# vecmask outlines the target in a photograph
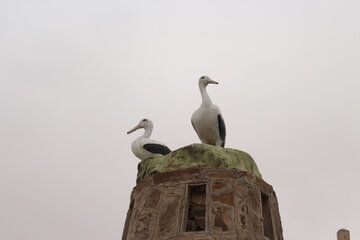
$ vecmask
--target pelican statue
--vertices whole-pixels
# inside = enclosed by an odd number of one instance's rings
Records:
[[[198,84],[201,94],[202,102],[199,108],[192,114],[191,121],[194,128],[196,132],[202,143],[211,145],[224,147],[225,144],[226,130],[225,124],[219,107],[213,104],[206,90],[207,84],[217,84],[219,83],[211,79],[207,76],[202,76],[199,80]]]
[[[152,133],[153,125],[152,121],[149,119],[142,119],[136,126],[127,132],[127,134],[129,134],[137,130],[137,129],[144,128],[145,131],[144,131],[143,135],[139,137],[134,141],[133,142],[131,146],[132,151],[135,155],[137,157],[142,160],[144,160],[152,157],[166,155],[172,151],[164,144],[155,140],[150,139],[151,133]]]

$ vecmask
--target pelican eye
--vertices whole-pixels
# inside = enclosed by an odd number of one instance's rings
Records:
[[[202,79],[206,77],[203,76],[199,79]]]
[[[145,119],[141,120],[144,122],[147,120]]]

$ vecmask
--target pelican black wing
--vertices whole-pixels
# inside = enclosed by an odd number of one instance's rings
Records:
[[[166,146],[159,144],[149,144],[151,143],[143,145],[143,148],[148,151],[154,154],[157,154],[166,155],[172,151]]]
[[[219,113],[218,118],[218,125],[221,141],[222,139],[222,146],[223,148],[225,144],[226,130],[225,124],[223,119],[221,115]]]

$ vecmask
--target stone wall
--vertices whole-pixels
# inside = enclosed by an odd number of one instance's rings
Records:
[[[272,187],[261,179],[247,172],[231,169],[203,168],[195,168],[154,174],[138,182],[131,195],[129,210],[124,229],[122,240],[172,239],[217,240],[223,239],[228,240],[242,239],[247,240],[283,240],[281,223],[276,195]],[[268,208],[268,213],[263,213],[266,207]],[[205,208],[205,217],[203,213]]]

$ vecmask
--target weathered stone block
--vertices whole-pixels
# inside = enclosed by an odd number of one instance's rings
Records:
[[[261,194],[259,190],[255,188],[250,188],[249,187],[247,196],[247,200],[249,203],[250,209],[259,217],[261,217]]]
[[[249,229],[250,220],[249,213],[249,209],[248,205],[245,204],[247,203],[241,202],[242,203],[238,205],[237,204],[236,209],[237,227],[239,232],[244,232]]]
[[[145,202],[144,207],[150,209],[155,210],[160,199],[161,193],[161,191],[157,189],[152,189],[154,190],[151,190],[149,194],[148,193],[146,200],[145,198]]]
[[[227,191],[231,191],[233,186],[228,183],[220,181],[215,181],[212,183],[212,187],[211,189],[213,193],[219,193]]]
[[[131,211],[131,215],[129,219],[128,229],[124,229],[124,233],[126,230],[126,236],[123,236],[123,239],[123,240],[127,239],[125,237],[129,235],[128,239],[132,239],[132,234],[135,230],[136,225],[139,213],[139,208],[135,208]]]
[[[174,187],[164,187],[163,192],[163,196],[168,197],[174,197],[176,196],[181,197],[179,196],[183,197],[184,195],[185,188],[185,184],[180,184],[182,185],[177,185]]]
[[[153,177],[153,180],[154,184],[168,183],[175,182],[200,179],[201,175],[200,176],[201,171],[198,169],[193,168],[195,169],[190,169],[173,171],[155,174]]]
[[[266,194],[266,195],[270,195],[273,191],[273,190],[272,186],[268,184],[262,179],[256,178],[256,184],[262,192]]]
[[[149,187],[147,183],[146,182],[142,182],[144,183],[139,184],[133,189],[132,193],[132,197],[135,201],[134,202],[134,206],[137,207],[141,204],[142,200],[143,199],[145,194],[146,194]]]
[[[242,199],[246,199],[247,197],[248,190],[250,187],[249,185],[244,183],[245,182],[235,182],[234,184],[235,194]]]
[[[210,232],[214,234],[232,233],[234,232],[233,215],[233,210],[230,208],[219,206],[211,206],[210,215]]]
[[[169,237],[176,236],[176,230],[178,227],[179,223],[180,201],[178,198],[174,197],[165,197],[161,198],[161,204],[159,212],[159,217],[157,229],[157,233],[158,239],[162,239],[166,237]]]
[[[233,179],[239,179],[243,177],[243,174],[245,174],[245,172],[238,171],[232,170],[222,171],[219,169],[221,171],[216,171],[206,172],[203,174],[206,179],[222,180]]]
[[[262,223],[260,219],[260,218],[257,217],[253,215],[251,215],[251,224],[252,232],[257,239],[260,239],[262,235],[263,231],[262,230]]]
[[[137,239],[142,240],[150,239],[150,234],[152,234],[153,230],[152,231],[153,226],[153,223],[155,219],[155,215],[152,213],[143,211],[139,216],[137,220],[136,225],[134,231],[132,235],[133,239]]]
[[[214,195],[211,196],[211,200],[214,202],[216,202],[228,205],[232,207],[234,207],[234,194],[235,193],[231,192],[229,193]]]
[[[252,174],[249,174],[247,171],[244,175],[244,181],[252,185],[254,185],[256,182],[256,176]]]

